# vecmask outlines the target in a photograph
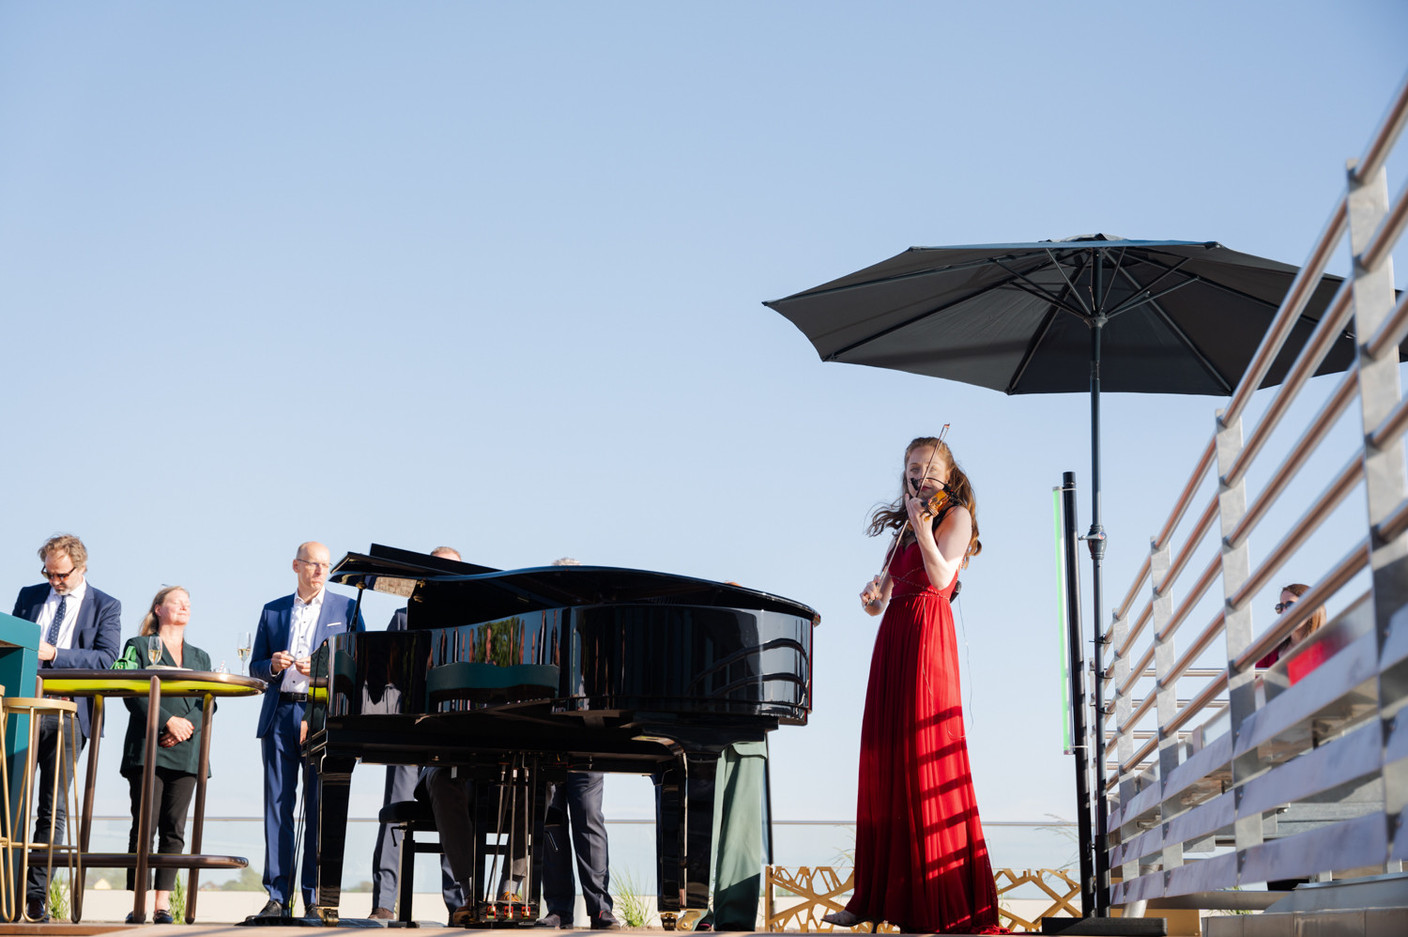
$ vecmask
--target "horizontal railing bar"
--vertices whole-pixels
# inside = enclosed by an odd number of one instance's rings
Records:
[[[1358,262],[1366,270],[1376,270],[1387,257],[1401,236],[1408,221],[1408,194],[1401,190],[1396,200],[1391,204],[1389,213],[1382,221],[1363,252],[1359,255]]]
[[[1155,635],[1156,640],[1161,642],[1166,641],[1176,631],[1183,621],[1204,595],[1216,578],[1220,570],[1222,558],[1220,554],[1214,556],[1163,629]]]
[[[1401,535],[1408,526],[1408,499],[1404,499],[1383,521],[1373,527],[1375,537],[1381,542],[1389,542]]]
[[[1151,709],[1156,701],[1156,695],[1149,694],[1133,706],[1131,713],[1121,722],[1117,724],[1116,732],[1122,735],[1132,726],[1140,721],[1145,714]]]
[[[1179,679],[1191,670],[1191,664],[1204,653],[1225,625],[1225,611],[1219,611],[1171,667],[1169,673],[1160,678],[1158,683],[1160,687],[1171,685],[1173,681]]]
[[[1158,595],[1164,595],[1182,572],[1211,527],[1218,514],[1218,501],[1215,494],[1209,501],[1182,549],[1171,565],[1162,582],[1154,585]]]
[[[1355,398],[1358,390],[1358,369],[1356,364],[1345,374],[1332,395],[1291,449],[1291,455],[1283,461],[1227,539],[1233,549],[1241,546],[1254,528],[1269,510]]]
[[[1405,80],[1387,111],[1385,117],[1354,168],[1353,173],[1357,181],[1362,182],[1375,174],[1386,160],[1389,152],[1408,121],[1408,80]]]
[[[1396,406],[1369,436],[1368,441],[1371,446],[1380,450],[1384,449],[1401,437],[1408,422],[1408,398],[1401,399]]]
[[[1296,275],[1277,314],[1238,384],[1222,418],[1223,425],[1228,425],[1240,418],[1254,391],[1258,389],[1317,286],[1325,267],[1347,228],[1348,215],[1344,196],[1341,196],[1330,219],[1315,245],[1308,260]]]
[[[1157,746],[1158,741],[1157,737],[1149,740],[1135,752],[1133,756],[1129,759],[1120,763],[1120,774],[1126,773],[1152,753]]]
[[[1138,639],[1151,616],[1152,610],[1152,600],[1146,603],[1135,623],[1131,626],[1119,648],[1115,650],[1113,659],[1106,672],[1100,676],[1107,681],[1111,679],[1110,675],[1114,662],[1125,657],[1134,643]]]
[[[1158,736],[1158,730],[1130,730],[1129,734],[1131,738],[1145,739]],[[1106,745],[1105,753],[1107,757],[1113,753],[1117,747],[1118,737],[1113,737]],[[1193,735],[1192,731],[1185,731],[1176,733],[1176,739],[1185,740]],[[1227,704],[1226,700],[1214,701],[1214,708],[1219,701],[1224,708]],[[1186,706],[1190,701],[1181,699],[1180,704]]]
[[[1367,537],[1354,547],[1317,583],[1298,600],[1291,611],[1278,617],[1274,625],[1251,643],[1232,663],[1233,669],[1240,673],[1253,663],[1263,658],[1297,627],[1314,615],[1316,610],[1323,605],[1370,562],[1370,545]]]
[[[1215,453],[1215,438],[1209,440],[1198,460],[1164,527],[1153,542],[1154,549],[1158,549],[1165,545],[1185,513],[1192,495],[1200,485],[1204,476],[1212,465]]]
[[[1334,299],[1294,363],[1271,403],[1223,478],[1223,485],[1232,487],[1242,480],[1252,463],[1301,391],[1341,335],[1353,309],[1351,281],[1344,281],[1335,295]]]
[[[1196,714],[1204,710],[1217,695],[1228,687],[1228,674],[1224,671],[1206,685],[1203,690],[1193,697],[1188,706],[1182,709],[1170,720],[1166,726],[1161,727],[1164,732],[1173,732],[1178,730],[1184,725]]]
[[[1262,589],[1288,558],[1308,540],[1361,479],[1363,475],[1363,461],[1357,453],[1330,483],[1322,494],[1292,527],[1288,533],[1271,551],[1266,559],[1248,578],[1227,603],[1231,609],[1241,609],[1258,592]]]
[[[1116,620],[1124,618],[1149,574],[1151,569],[1151,558],[1146,555],[1139,569],[1136,574],[1135,579],[1124,599],[1112,616]]]
[[[1379,329],[1366,346],[1369,356],[1376,359],[1380,357],[1387,346],[1399,346],[1408,336],[1408,291],[1403,297],[1390,315],[1381,325]]]
[[[1142,677],[1143,672],[1147,669],[1155,651],[1155,646],[1151,643],[1131,670],[1130,674],[1117,690],[1117,695],[1122,696],[1128,694],[1130,690]]]

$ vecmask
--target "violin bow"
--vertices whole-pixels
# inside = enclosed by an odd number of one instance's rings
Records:
[[[905,532],[911,526],[907,517],[905,522],[897,531],[890,547],[879,575],[882,579],[886,573]],[[921,478],[926,477],[939,448],[943,444],[950,425],[946,422],[942,427]],[[918,483],[911,482],[916,497],[918,493]]]

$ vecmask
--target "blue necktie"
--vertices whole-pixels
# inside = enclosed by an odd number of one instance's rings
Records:
[[[46,643],[56,646],[60,630],[66,614],[66,595],[60,595],[60,600],[53,620],[50,625],[45,639]]]

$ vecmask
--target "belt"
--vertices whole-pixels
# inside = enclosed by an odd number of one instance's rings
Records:
[[[308,695],[305,693],[285,692],[281,691],[279,695],[280,702],[297,702],[301,703],[307,701]]]

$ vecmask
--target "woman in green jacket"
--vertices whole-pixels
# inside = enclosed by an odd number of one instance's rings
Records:
[[[187,813],[196,784],[203,717],[200,698],[162,697],[160,733],[150,802],[158,833],[158,854],[181,854],[185,848],[184,832]],[[145,666],[149,636],[159,636],[163,648],[159,665],[202,671],[211,670],[208,653],[185,642],[185,632],[190,616],[190,597],[184,588],[170,585],[157,592],[142,623],[139,635],[128,640],[122,658],[141,660]],[[124,700],[130,713],[123,745],[121,773],[129,782],[133,822],[129,838],[129,851],[136,852],[148,707],[147,697],[134,697]],[[169,894],[175,883],[176,869],[156,869],[153,923],[172,923]],[[128,871],[127,888],[135,888],[135,871]]]

